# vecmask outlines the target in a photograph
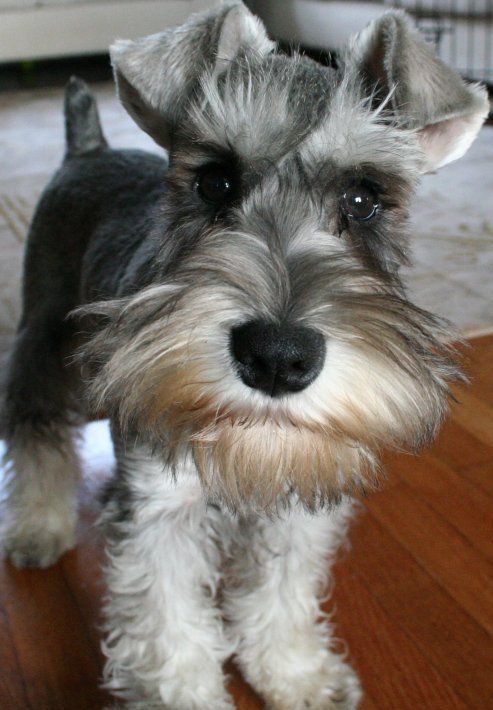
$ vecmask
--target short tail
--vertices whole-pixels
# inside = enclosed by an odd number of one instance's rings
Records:
[[[67,150],[66,157],[72,157],[81,156],[107,147],[107,142],[102,131],[96,101],[85,82],[76,77],[71,77],[66,87],[65,94],[65,118]]]

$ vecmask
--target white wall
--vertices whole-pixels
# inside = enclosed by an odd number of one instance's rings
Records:
[[[180,24],[193,12],[201,10],[214,4],[211,0],[50,0],[48,4],[32,6],[31,0],[0,0],[0,62],[96,53],[106,51],[110,43],[117,37],[131,38],[157,32],[169,26]],[[20,4],[12,9],[13,2]]]

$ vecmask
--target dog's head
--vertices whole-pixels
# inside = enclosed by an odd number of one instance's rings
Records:
[[[253,504],[267,509],[293,489],[308,506],[327,501],[356,484],[371,480],[381,447],[416,450],[434,435],[447,407],[448,385],[458,374],[449,356],[447,326],[408,301],[399,278],[399,267],[407,258],[406,217],[409,200],[420,175],[459,157],[467,150],[488,111],[484,90],[467,84],[431,54],[403,13],[387,13],[351,41],[337,69],[325,68],[306,58],[279,54],[261,24],[237,1],[205,15],[194,16],[185,26],[133,42],[117,42],[111,52],[120,99],[139,125],[169,150],[170,162],[160,224],[152,237],[158,242],[154,283],[130,298],[100,306],[109,319],[89,347],[102,364],[92,386],[98,400],[153,443],[162,444],[171,458],[192,457],[208,489],[234,507]]]

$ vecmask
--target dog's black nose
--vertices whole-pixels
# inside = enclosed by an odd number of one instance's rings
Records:
[[[322,369],[325,357],[325,342],[321,332],[302,326],[282,325],[261,321],[251,321],[232,328],[230,345],[238,373],[245,384],[252,388],[260,390],[274,397],[287,393],[301,391],[314,381]]]

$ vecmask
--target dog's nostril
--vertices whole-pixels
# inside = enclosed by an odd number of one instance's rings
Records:
[[[296,372],[300,372],[302,373],[306,371],[306,365],[303,361],[299,360],[294,362],[290,365],[292,371]]]
[[[232,329],[231,333],[230,348],[238,373],[245,384],[273,396],[300,391],[306,388],[320,373],[325,357],[325,342],[321,333],[303,326],[279,325],[262,321],[250,321]]]
[[[242,364],[246,366],[250,366],[254,364],[254,357],[252,356],[248,353],[243,353],[243,352],[238,354],[238,361]]]
[[[264,370],[264,371],[268,369],[269,365],[267,361],[261,357],[252,357],[250,364],[252,366],[257,370],[259,371]]]

